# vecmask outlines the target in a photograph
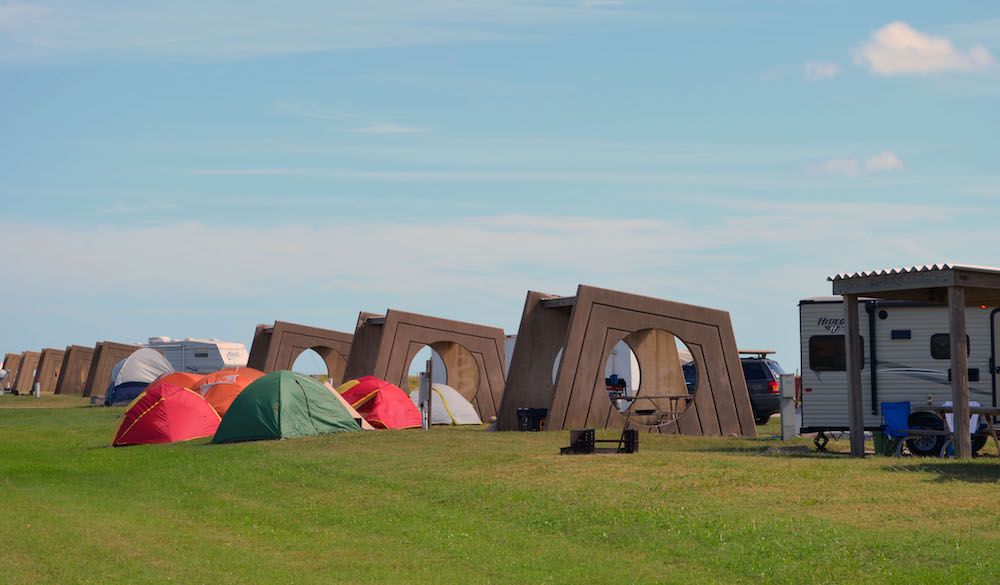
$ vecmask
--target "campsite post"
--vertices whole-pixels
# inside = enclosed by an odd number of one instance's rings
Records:
[[[426,391],[424,420],[423,427],[425,430],[429,430],[432,425],[432,403],[433,381],[433,359],[428,359],[426,362]]]

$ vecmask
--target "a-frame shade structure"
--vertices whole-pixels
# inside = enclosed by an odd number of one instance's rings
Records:
[[[3,368],[9,373],[6,378],[0,382],[0,386],[5,391],[13,388],[19,369],[21,358],[21,354],[11,353],[7,353],[4,358]]]
[[[328,378],[338,385],[343,379],[348,357],[351,351],[353,335],[346,333],[276,320],[273,325],[260,324],[256,328],[247,365],[262,372],[267,373],[283,370],[291,370],[296,360],[304,351],[311,349],[319,354],[327,367]]]
[[[839,274],[829,277],[835,295],[843,295],[847,328],[845,343],[848,386],[848,406],[850,418],[851,454],[855,457],[864,457],[864,434],[861,375],[861,341],[858,310],[858,297],[925,302],[946,305],[949,309],[951,372],[968,372],[968,349],[966,329],[966,306],[1000,306],[1000,268],[947,263],[914,267]],[[952,376],[952,401],[954,405],[954,440],[956,455],[960,458],[972,457],[971,447],[968,376]]]
[[[475,407],[480,418],[487,419],[496,415],[504,388],[504,331],[499,328],[388,309],[385,315],[363,312],[359,316],[345,373],[345,381],[371,375],[405,389],[408,385],[409,367],[418,352],[425,346],[429,346],[441,359],[445,366],[447,383],[461,394]]]
[[[517,408],[547,408],[546,430],[565,430],[591,427],[612,429],[635,428],[644,432],[756,437],[756,426],[728,312],[579,284],[575,297],[560,297],[529,290],[510,365],[497,422],[497,430],[517,430],[518,424]],[[639,342],[633,348],[644,379],[653,388],[647,393],[641,385],[636,395],[650,394],[652,404],[675,398],[688,402],[683,411],[648,422],[629,419],[609,400],[604,366],[617,343],[631,338]],[[694,394],[686,388],[676,342],[678,338],[690,349],[698,377]],[[554,382],[552,375],[553,362],[561,355]]]
[[[36,372],[40,358],[40,352],[26,351],[21,356],[16,379],[13,386],[13,390],[20,394],[27,394],[31,392]]]
[[[47,348],[42,350],[34,382],[38,385],[40,393],[47,394],[55,393],[57,383],[65,356],[65,351],[52,348]]]
[[[142,346],[105,341],[96,343],[95,348],[83,393],[84,397],[102,395],[107,388],[112,371],[116,364],[141,348]]]
[[[94,354],[93,348],[83,346],[74,345],[67,346],[54,394],[77,395],[82,395],[86,384],[87,377]]]

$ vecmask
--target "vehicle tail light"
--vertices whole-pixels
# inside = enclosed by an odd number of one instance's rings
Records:
[[[775,381],[768,382],[769,386],[771,395],[772,394],[779,394],[780,392],[780,387],[779,382]]]

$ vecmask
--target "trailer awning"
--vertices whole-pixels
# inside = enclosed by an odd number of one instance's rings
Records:
[[[852,456],[864,457],[864,445],[861,379],[861,343],[857,302],[860,297],[948,304],[949,309],[949,332],[951,372],[968,372],[968,339],[966,329],[966,306],[1000,306],[1000,268],[958,264],[936,264],[927,266],[838,274],[828,278],[832,283],[833,293],[844,297],[846,327],[845,346]],[[969,418],[969,376],[959,374],[951,376],[955,428],[952,428],[956,455],[960,458],[971,458],[971,442]]]
[[[966,289],[965,302],[966,306],[1000,306],[1000,268],[981,266],[945,263],[915,267],[838,274],[827,278],[833,283],[833,293],[837,295],[858,295],[873,298],[927,302],[941,304],[948,304],[948,288],[957,286]]]

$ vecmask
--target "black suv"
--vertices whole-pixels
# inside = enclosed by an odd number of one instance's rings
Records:
[[[742,366],[754,414],[755,422],[759,425],[767,423],[771,415],[780,411],[779,395],[780,375],[785,373],[777,362],[765,357],[774,352],[768,351],[741,351],[740,354],[751,354],[753,357],[741,357]],[[688,392],[694,392],[697,384],[697,375],[692,361],[682,366]]]
[[[777,362],[766,357],[770,352],[753,352],[753,357],[741,357],[742,366],[753,409],[756,425],[766,424],[772,414],[779,412],[779,393],[780,375],[785,373]]]

